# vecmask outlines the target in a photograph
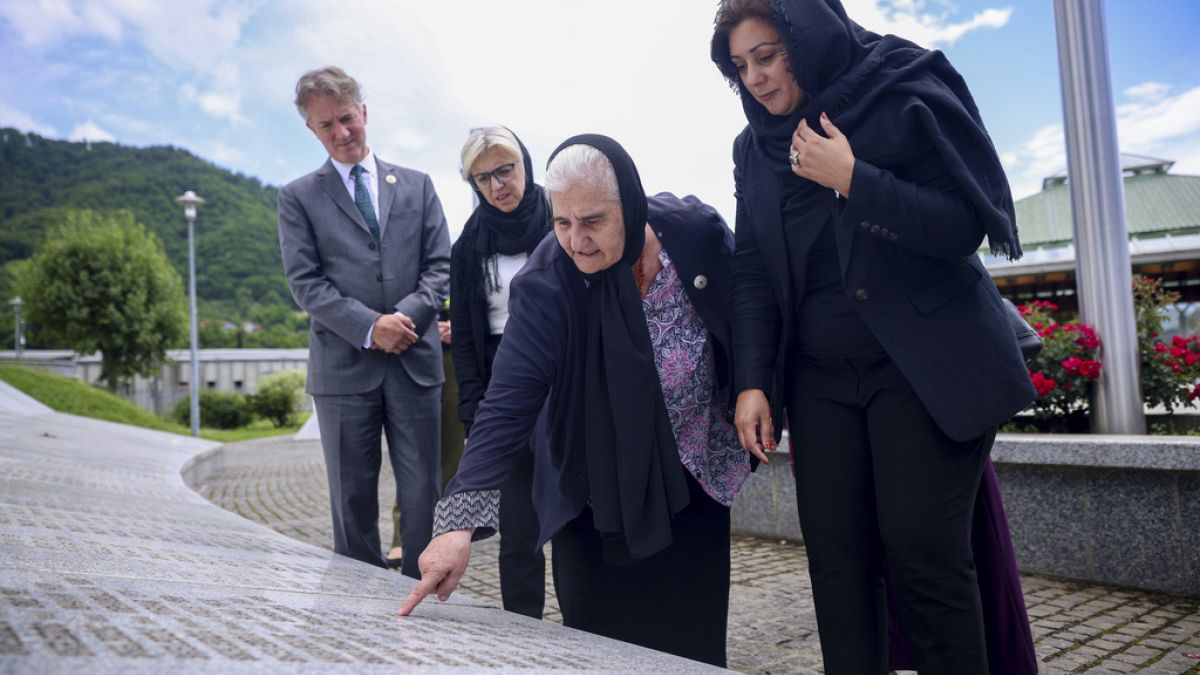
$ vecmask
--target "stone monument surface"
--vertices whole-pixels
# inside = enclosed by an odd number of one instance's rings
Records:
[[[445,604],[429,598],[411,618],[399,619],[393,615],[414,582],[398,573],[376,568],[285,537],[209,503],[187,487],[179,474],[214,443],[45,411],[7,412],[0,408],[0,673],[85,672],[312,672],[483,671],[697,672],[711,669],[697,663],[509,613],[455,597]]]

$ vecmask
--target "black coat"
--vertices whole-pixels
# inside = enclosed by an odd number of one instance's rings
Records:
[[[490,331],[487,297],[467,289],[458,289],[451,287],[450,318],[452,328],[451,355],[459,391],[458,416],[468,437],[471,431],[477,409],[484,396],[488,383],[488,378],[491,365],[488,361],[486,344]],[[451,270],[459,265],[476,264],[476,259],[469,254],[467,243],[461,237],[451,248]]]
[[[533,497],[540,524],[539,545],[581,512],[588,499],[586,478],[563,474],[556,458],[562,456],[546,439],[573,436],[562,431],[581,427],[584,411],[560,405],[565,400],[582,400],[568,394],[585,385],[579,381],[584,349],[583,331],[588,311],[583,277],[552,235],[543,240],[511,284],[509,320],[494,362],[491,381],[477,412],[463,459],[445,494],[499,490],[520,452],[528,452],[533,437],[534,466]],[[716,212],[692,197],[680,199],[665,192],[648,198],[648,220],[678,272],[689,300],[711,335],[719,386],[732,382],[730,307],[732,287],[732,234]]]
[[[903,374],[941,429],[951,438],[961,441],[976,438],[1004,423],[1036,396],[999,294],[976,252],[984,236],[973,208],[951,189],[952,182],[935,154],[908,165],[879,168],[859,159],[854,170],[850,200],[828,194],[836,200],[835,235],[843,284],[864,321]],[[775,409],[776,433],[781,433],[789,359],[795,336],[791,309],[797,305],[789,275],[803,272],[804,259],[790,261],[782,227],[780,184],[755,147],[749,126],[735,141],[734,153],[737,205],[733,324],[737,390],[764,389]]]

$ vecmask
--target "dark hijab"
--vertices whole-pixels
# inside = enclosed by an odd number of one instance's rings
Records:
[[[500,282],[495,254],[510,255],[532,252],[550,229],[549,211],[544,190],[534,182],[532,160],[524,144],[513,134],[520,148],[525,174],[525,188],[522,200],[512,212],[507,213],[490,205],[472,178],[467,180],[478,197],[479,205],[468,219],[460,236],[468,262],[452,267],[453,286],[477,297],[483,297],[499,288]]]
[[[655,554],[672,543],[671,516],[689,504],[688,488],[658,379],[653,351],[639,293],[631,267],[644,249],[647,202],[637,169],[629,155],[616,141],[602,135],[584,134],[566,140],[551,154],[551,162],[563,148],[579,144],[594,147],[608,158],[615,172],[625,229],[625,243],[621,259],[611,267],[586,276],[587,288],[586,345],[583,364],[570,364],[582,369],[583,458],[578,451],[579,439],[562,439],[567,473],[587,475],[595,527],[602,535],[606,562],[620,565]]]
[[[998,157],[965,82],[940,51],[929,51],[894,35],[880,36],[864,29],[848,18],[839,0],[767,0],[788,55],[791,72],[807,98],[799,108],[786,118],[772,115],[746,90],[729,58],[728,35],[716,34],[711,46],[711,57],[727,79],[737,87],[760,156],[784,186],[784,192],[808,202],[829,203],[799,193],[826,189],[791,172],[787,159],[791,136],[802,118],[816,133],[822,133],[818,116],[824,111],[848,138],[856,158],[884,168],[912,161],[928,150],[930,144],[982,221],[993,253],[1015,259],[1021,256],[1010,189]],[[813,214],[823,221],[828,213]]]

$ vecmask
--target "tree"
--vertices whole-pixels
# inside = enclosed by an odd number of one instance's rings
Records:
[[[65,212],[63,224],[52,228],[18,284],[27,303],[30,323],[39,327],[41,342],[56,342],[83,354],[99,351],[102,355],[101,378],[112,391],[135,375],[148,375],[163,362],[167,348],[182,341],[187,321],[182,283],[177,272],[168,263],[160,242],[126,211],[104,212],[84,210]]]

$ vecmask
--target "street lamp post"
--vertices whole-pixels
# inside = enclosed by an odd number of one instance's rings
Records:
[[[200,373],[198,357],[198,332],[196,286],[194,233],[194,223],[198,206],[203,205],[205,200],[198,197],[193,191],[189,190],[174,200],[183,207],[188,227],[188,252],[190,319],[190,350],[191,366],[190,389],[190,424],[192,437],[199,437],[200,422],[199,405],[199,387]]]
[[[22,357],[24,342],[24,338],[21,312],[23,305],[23,301],[18,297],[14,297],[10,302],[14,312],[14,347],[16,358],[19,361]]]
[[[1077,253],[1076,262],[1079,306],[1082,319],[1097,328],[1103,342],[1105,360],[1092,409],[1093,430],[1103,434],[1145,434],[1145,419],[1141,394],[1136,319],[1131,292],[1132,276],[1122,174],[1118,142],[1103,2],[1088,0],[1054,0],[1064,107],[1064,123],[1073,227]]]

